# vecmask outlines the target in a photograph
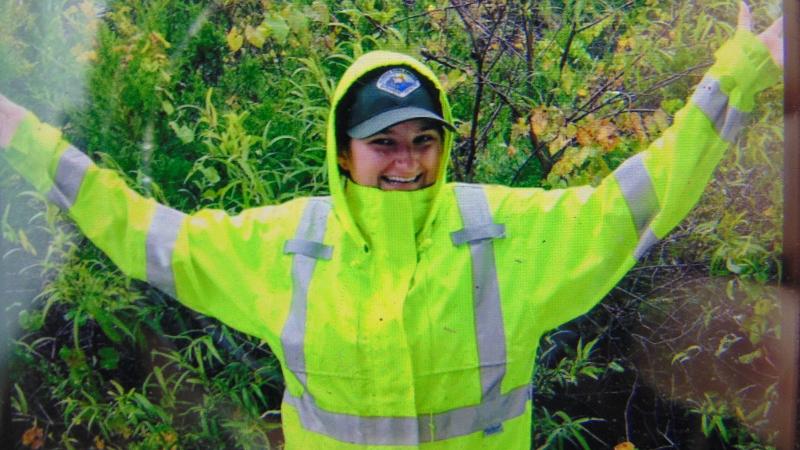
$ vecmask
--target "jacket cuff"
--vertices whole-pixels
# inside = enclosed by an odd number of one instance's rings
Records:
[[[68,144],[62,140],[60,130],[39,121],[34,114],[28,112],[17,128],[8,147],[2,154],[12,167],[33,185],[36,190],[43,193],[52,188],[54,175],[57,167],[59,155],[67,148]]]
[[[776,65],[764,43],[750,31],[738,29],[732,39],[725,43],[715,54],[717,62],[709,71],[708,75],[719,81],[722,91],[728,95],[730,105],[744,112],[751,112],[755,104],[754,98],[757,93],[778,83],[782,78],[782,69]]]

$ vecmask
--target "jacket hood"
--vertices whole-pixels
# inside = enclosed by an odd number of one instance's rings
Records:
[[[386,51],[372,51],[358,58],[345,72],[339,82],[333,96],[327,126],[327,136],[326,159],[330,191],[332,196],[334,212],[347,233],[359,244],[365,244],[367,240],[360,228],[353,210],[353,202],[347,202],[345,187],[347,183],[355,184],[340,172],[337,157],[338,153],[337,130],[338,118],[336,114],[338,106],[352,85],[366,74],[381,67],[396,66],[407,66],[426,78],[437,92],[443,119],[452,124],[451,109],[444,90],[436,76],[426,65],[407,55]],[[454,135],[445,127],[443,138],[442,158],[436,180],[433,186],[424,189],[424,195],[429,196],[430,204],[418,236],[418,240],[427,233],[441,201],[441,193],[446,181],[446,173],[449,162]],[[377,188],[358,186],[357,192],[361,195],[383,202],[399,200],[407,202],[420,197],[420,191],[382,191]],[[366,199],[362,198],[358,203],[364,204]]]

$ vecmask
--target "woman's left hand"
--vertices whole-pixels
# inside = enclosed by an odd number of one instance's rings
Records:
[[[766,29],[757,36],[765,45],[768,49],[775,63],[782,68],[784,67],[783,20],[783,15],[777,19]],[[741,2],[738,17],[738,27],[752,32],[752,15],[750,10],[745,2]]]
[[[19,124],[25,116],[27,110],[9,100],[0,93],[0,150],[8,146]]]

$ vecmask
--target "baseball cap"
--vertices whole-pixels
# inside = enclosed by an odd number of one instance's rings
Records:
[[[423,118],[434,120],[454,131],[454,127],[441,116],[440,109],[431,89],[424,85],[420,76],[408,67],[392,67],[383,69],[368,75],[354,84],[352,103],[346,111],[346,134],[352,138],[362,139],[375,134],[387,128],[404,121]]]

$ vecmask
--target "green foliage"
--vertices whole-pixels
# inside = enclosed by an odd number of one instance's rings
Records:
[[[187,2],[174,0],[45,0],[0,2],[0,90],[64,130],[66,137],[102,164],[119,172],[134,189],[188,212],[212,207],[235,213],[249,207],[325,193],[325,122],[336,81],[353,59],[373,49],[401,50],[429,62],[450,94],[458,132],[450,177],[458,180],[554,188],[596,183],[666,129],[735,23],[737,1],[486,1],[480,2],[344,0],[340,1],[216,0]],[[36,434],[45,427],[47,446],[63,448],[266,448],[273,445],[273,423],[263,421],[279,407],[281,377],[277,363],[264,344],[200,318],[147,287],[126,278],[35,194],[21,193],[3,208],[3,241],[37,262],[25,270],[40,273],[45,285],[34,303],[22,305],[13,317],[23,332],[14,346],[13,418]],[[534,385],[544,400],[565,397],[584,386],[627,376],[671,380],[675,373],[700,374],[709,367],[758,372],[774,352],[770,347],[779,334],[775,296],[764,284],[780,280],[782,118],[779,111],[780,89],[762,95],[752,123],[723,161],[703,199],[687,220],[625,279],[637,294],[615,298],[591,316],[611,318],[574,326],[583,337],[564,344],[555,333],[543,338]],[[749,389],[745,397],[719,384],[694,392],[677,383],[659,390],[683,401],[703,433],[738,449],[770,444],[774,436],[759,438],[778,395],[771,384]],[[541,448],[594,448],[602,441],[594,434],[612,423],[560,408],[534,407],[534,443]],[[644,329],[633,333],[655,358],[643,363],[637,355],[609,353],[616,331],[631,336],[630,327]],[[656,289],[683,284],[697,273],[732,279],[719,291]],[[778,1],[752,1],[759,30],[779,14]],[[0,166],[0,185],[21,190],[19,178]],[[674,330],[668,338],[644,332]],[[39,211],[19,219],[30,208]]]
[[[542,408],[536,419],[536,427],[543,438],[543,442],[536,450],[551,449],[579,448],[586,450],[593,448],[585,436],[592,436],[592,434],[584,425],[593,422],[602,422],[603,419],[582,417],[578,418],[574,418],[562,411],[558,411],[552,414],[545,408]]]

